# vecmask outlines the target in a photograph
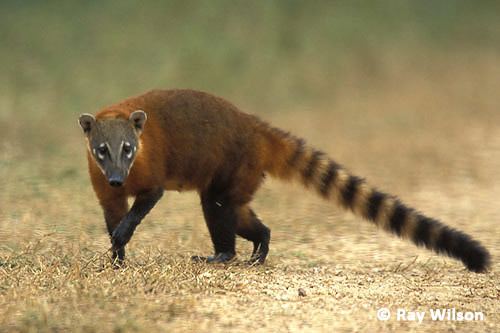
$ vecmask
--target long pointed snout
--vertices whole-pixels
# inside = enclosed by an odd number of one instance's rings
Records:
[[[98,147],[94,153],[96,161],[104,175],[109,185],[115,187],[119,187],[124,185],[133,161],[133,153],[136,151],[132,151],[131,144],[132,139],[117,137],[109,139],[103,143],[98,144]],[[97,151],[98,148],[101,152]]]
[[[109,172],[106,174],[109,185],[114,187],[118,187],[123,185],[126,179],[127,173],[119,169],[116,169]]]

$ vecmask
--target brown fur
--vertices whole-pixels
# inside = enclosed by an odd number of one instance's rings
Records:
[[[253,241],[256,247],[267,246],[261,239],[269,236],[268,229],[262,225],[249,206],[254,194],[262,182],[265,174],[287,180],[296,179],[308,187],[316,190],[323,198],[334,202],[373,222],[380,227],[428,248],[462,260],[471,271],[484,271],[489,266],[489,254],[481,245],[464,234],[427,217],[404,205],[395,197],[372,188],[362,179],[352,175],[321,152],[309,147],[301,140],[287,133],[272,127],[253,116],[241,112],[233,105],[223,99],[201,92],[189,90],[155,90],[105,108],[95,116],[97,120],[116,118],[127,119],[133,111],[140,109],[146,112],[148,119],[144,128],[137,157],[123,186],[119,188],[111,188],[89,152],[89,170],[94,189],[113,230],[128,211],[127,197],[140,195],[159,187],[169,190],[197,190],[201,195],[205,216],[217,251],[217,226],[213,223],[227,223],[229,227],[222,232],[235,233]],[[221,203],[235,208],[223,213],[228,221],[236,220],[234,230],[230,227],[231,222],[217,221],[222,215],[217,215],[217,207]],[[217,206],[210,207],[215,202]]]
[[[191,91],[159,91],[155,90],[141,96],[129,99],[106,108],[96,115],[97,120],[113,117],[127,119],[132,112],[138,109],[146,110],[148,117],[141,140],[141,146],[137,157],[124,186],[117,191],[128,196],[134,196],[160,184],[165,184],[166,189],[184,190],[192,189],[205,190],[216,174],[226,177],[235,177],[233,181],[240,181],[244,188],[255,188],[260,184],[263,171],[261,152],[254,150],[257,140],[255,133],[257,119],[251,116],[240,114],[234,106],[223,100],[203,93]],[[93,158],[89,158],[92,182],[99,192],[110,190],[105,178],[99,170]],[[250,199],[244,190],[239,190],[238,196],[242,196],[242,202]],[[236,167],[236,161],[245,159],[244,163]]]

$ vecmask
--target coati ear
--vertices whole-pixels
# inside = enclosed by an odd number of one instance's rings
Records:
[[[81,114],[79,118],[79,123],[85,134],[88,134],[95,123],[95,119],[94,116],[90,114],[84,113],[85,114]]]
[[[140,136],[141,132],[142,133],[145,123],[147,119],[147,116],[145,112],[141,110],[136,110],[130,114],[129,119]]]

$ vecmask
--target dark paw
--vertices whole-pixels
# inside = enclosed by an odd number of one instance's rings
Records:
[[[253,254],[247,262],[250,265],[259,265],[264,264],[265,260],[266,260],[266,256],[261,255],[259,254],[255,254],[254,256]]]
[[[117,228],[113,231],[113,233],[111,237],[112,248],[113,252],[116,252],[119,259],[119,252],[129,241],[132,235],[133,231],[134,230],[131,231],[127,224],[121,223],[120,223]]]
[[[111,264],[113,269],[118,270],[116,269],[121,269],[126,267],[126,261],[117,259],[111,262]]]
[[[263,264],[265,261],[269,251],[269,237],[262,242],[259,243],[257,242],[254,243],[254,249],[252,253],[251,257],[248,263],[253,265],[256,264]]]
[[[226,252],[216,253],[215,255],[206,257],[202,256],[193,256],[192,255],[191,260],[195,262],[218,263],[225,263],[230,262],[233,258],[234,260],[235,254],[233,253]]]
[[[125,255],[125,249],[122,247],[116,251],[112,251],[111,263],[115,269],[119,268],[124,267],[125,261],[124,263]]]

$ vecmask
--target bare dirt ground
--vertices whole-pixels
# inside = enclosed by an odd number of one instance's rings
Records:
[[[2,147],[0,174],[2,181],[0,220],[0,331],[41,332],[47,331],[116,332],[151,331],[257,331],[323,331],[334,332],[429,331],[495,332],[500,330],[500,235],[498,199],[500,195],[500,118],[498,61],[490,60],[467,66],[457,64],[434,69],[423,75],[393,73],[384,86],[353,94],[356,89],[347,82],[346,93],[341,92],[327,105],[304,107],[266,115],[265,110],[258,110],[262,117],[299,135],[378,187],[399,196],[408,204],[474,236],[492,252],[493,264],[489,273],[477,274],[467,272],[459,262],[430,253],[375,229],[372,225],[330,206],[298,186],[268,181],[256,197],[254,207],[272,231],[271,253],[265,266],[250,267],[243,263],[250,253],[250,244],[240,239],[238,244],[239,260],[229,265],[191,264],[190,255],[210,253],[211,245],[195,193],[168,193],[137,230],[128,248],[128,265],[117,271],[109,265],[109,243],[100,211],[87,178],[84,141],[74,123],[64,125],[75,128],[59,147],[36,152],[11,143]],[[451,309],[459,311],[480,311],[485,315],[482,321],[431,321],[430,309]],[[397,321],[396,309],[427,312],[423,322]],[[386,321],[377,320],[377,310],[382,307],[390,308],[392,317]]]

